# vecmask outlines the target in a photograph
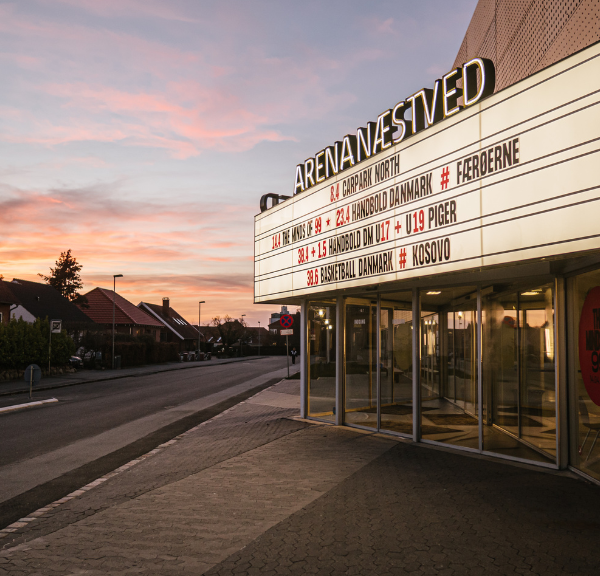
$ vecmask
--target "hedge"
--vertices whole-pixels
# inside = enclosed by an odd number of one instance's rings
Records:
[[[148,364],[154,364],[172,361],[177,361],[179,358],[179,348],[177,343],[146,341],[140,337],[136,341],[130,342],[115,342],[115,356],[121,356],[121,367],[127,367],[138,366]],[[110,360],[112,352],[112,343],[105,343],[102,350],[106,365],[110,365]]]
[[[0,369],[23,369],[33,363],[45,368],[48,364],[48,353],[49,323],[48,319],[37,319],[32,325],[21,319],[13,320],[6,324],[0,322]],[[56,366],[65,366],[75,349],[74,343],[64,330],[59,334],[52,334],[51,365]]]

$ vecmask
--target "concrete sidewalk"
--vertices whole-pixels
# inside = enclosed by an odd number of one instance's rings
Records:
[[[412,444],[384,436],[331,426],[310,424],[295,418],[298,412],[298,382],[285,380],[174,439],[156,450],[15,524],[0,541],[0,574],[21,575],[121,574],[174,575],[251,575],[330,574],[383,575],[388,574],[493,575],[520,574],[597,574],[600,561],[600,488],[567,474],[511,465]]]
[[[74,385],[148,375],[177,370],[183,370],[207,367],[213,365],[247,361],[266,357],[264,356],[248,356],[237,358],[220,359],[214,358],[207,361],[177,362],[171,362],[163,364],[150,365],[114,370],[91,370],[83,369],[73,373],[42,378],[39,384],[33,387],[34,394],[43,391]],[[4,396],[29,393],[29,386],[23,379],[0,382],[0,397]]]

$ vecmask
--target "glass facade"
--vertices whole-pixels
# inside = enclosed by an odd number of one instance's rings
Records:
[[[413,394],[412,390],[413,382],[412,373],[413,365],[411,292],[393,294],[393,299],[389,298],[380,302],[380,349],[379,356],[380,378],[380,429],[412,437],[413,429]]]
[[[410,437],[417,433],[419,441],[439,443],[477,452],[554,467],[569,466],[600,482],[600,267],[580,273],[571,272],[566,279],[545,277],[541,280],[376,294],[364,299],[356,298],[309,302],[307,319],[309,360],[307,364],[308,416],[336,422],[336,396],[343,400],[339,421],[352,426]],[[344,349],[337,355],[337,329]],[[343,327],[336,326],[336,317],[344,318]],[[418,310],[418,323],[414,323],[413,310]],[[344,358],[341,366],[336,365],[336,358]]]

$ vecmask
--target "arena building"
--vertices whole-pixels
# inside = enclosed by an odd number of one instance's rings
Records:
[[[301,412],[306,417],[402,436],[407,439],[554,468],[569,468],[600,481],[600,328],[600,24],[600,4],[595,0],[480,0],[452,68],[443,77],[414,94],[390,94],[390,108],[297,165],[291,197],[268,195],[261,199],[261,213],[255,217],[255,302],[301,306]]]

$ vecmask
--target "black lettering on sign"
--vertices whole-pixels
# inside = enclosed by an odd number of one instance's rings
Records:
[[[388,206],[388,193],[387,190],[371,195],[362,200],[352,203],[352,222],[358,221],[369,217],[386,210]]]
[[[331,264],[321,267],[320,272],[320,283],[323,284],[356,278],[355,263],[354,259],[349,261],[340,263]]]
[[[457,161],[456,166],[456,184],[462,184],[508,168],[520,163],[520,147],[519,138],[514,138],[497,145],[481,151]]]
[[[361,237],[360,230],[356,230],[356,231],[334,237],[329,239],[329,255],[331,256],[344,253],[361,247]]]
[[[393,251],[390,251],[379,254],[372,255],[367,257],[359,258],[359,277],[383,274],[394,270],[393,263]]]
[[[450,260],[451,255],[450,246],[450,237],[437,240],[416,244],[412,246],[413,266],[423,266],[445,262]]]
[[[456,210],[456,200],[452,200],[437,204],[428,208],[428,228],[433,229],[451,224],[456,223],[457,219]]]

